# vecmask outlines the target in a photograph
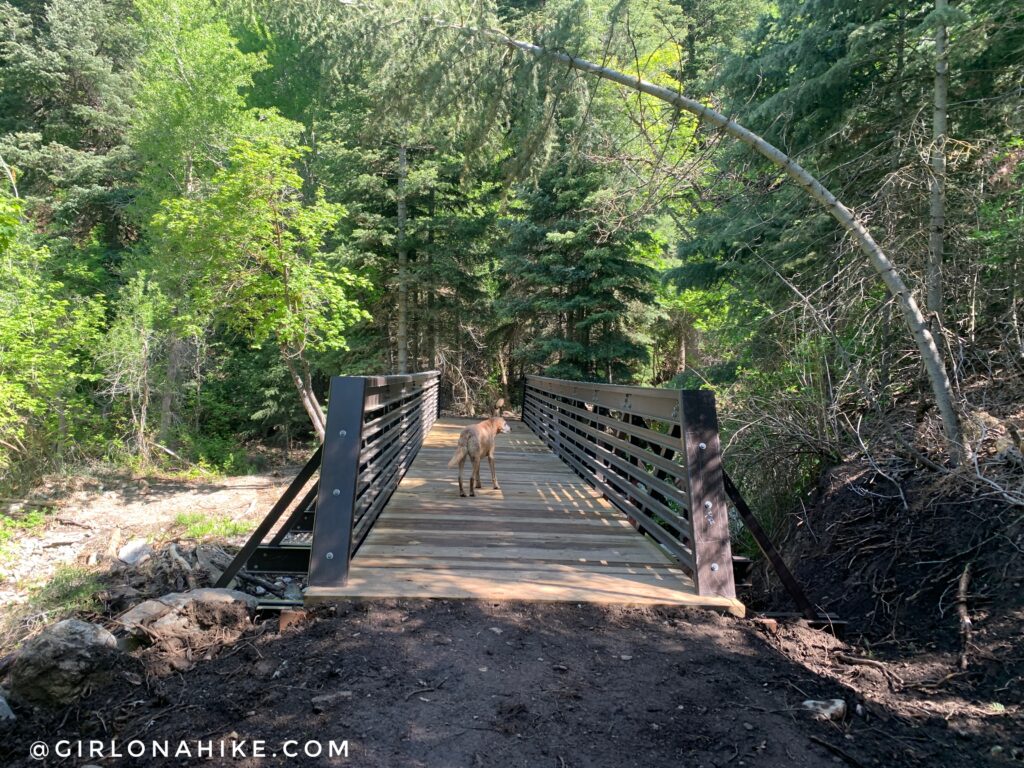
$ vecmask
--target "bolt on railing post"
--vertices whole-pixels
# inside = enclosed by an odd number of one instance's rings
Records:
[[[735,599],[736,595],[733,571],[727,503],[724,485],[720,440],[714,394],[709,390],[682,390],[680,394],[680,421],[687,476],[692,532],[692,547],[694,562],[694,579],[698,594],[705,596],[718,596]]]
[[[351,554],[355,504],[359,475],[366,388],[366,379],[362,377],[333,377],[331,383],[314,529],[310,556],[309,587],[341,587],[347,582]]]

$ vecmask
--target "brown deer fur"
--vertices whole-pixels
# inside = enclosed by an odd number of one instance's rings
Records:
[[[474,485],[477,489],[481,488],[480,475],[480,462],[486,456],[490,466],[493,488],[500,489],[496,477],[494,456],[495,438],[498,433],[507,433],[511,430],[503,418],[497,416],[466,428],[461,432],[455,454],[448,464],[450,468],[458,467],[458,473],[460,496],[466,496],[463,486],[462,474],[464,463],[468,457],[472,463],[471,468],[469,497],[475,496]]]

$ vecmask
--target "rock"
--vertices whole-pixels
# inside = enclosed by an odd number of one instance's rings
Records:
[[[126,584],[114,585],[101,592],[100,596],[108,606],[112,612],[122,611],[138,601],[141,595],[140,591]]]
[[[216,633],[221,641],[232,641],[249,628],[258,603],[256,597],[243,592],[225,589],[204,588],[181,593],[171,593],[135,606],[119,617],[118,622],[136,638],[161,645],[167,650],[185,650],[203,645],[205,635],[210,632]]]
[[[138,644],[151,645],[161,653],[167,668],[158,674],[189,669],[193,664],[195,648],[206,648],[206,657],[211,657],[216,647],[236,641],[252,626],[252,618],[256,611],[257,599],[243,592],[208,588],[184,592],[173,592],[155,600],[145,600],[121,615],[117,620],[131,635]]]
[[[198,567],[207,573],[211,584],[215,584],[220,578],[225,567],[231,562],[231,558],[218,548],[209,545],[199,544],[195,549],[195,554],[197,561]],[[237,587],[237,581],[233,578],[228,588]]]
[[[117,557],[123,562],[130,565],[137,565],[149,558],[152,554],[153,550],[149,543],[145,539],[137,538],[129,541],[118,550]]]
[[[47,628],[24,646],[10,669],[9,686],[12,699],[46,705],[65,705],[75,700],[87,687],[101,682],[107,677],[118,653],[116,638],[103,627],[76,619],[67,619]]]
[[[321,713],[340,702],[353,699],[353,693],[349,690],[343,690],[332,693],[320,695],[312,698],[311,703],[314,712]]]
[[[832,720],[839,721],[843,720],[846,714],[846,703],[841,698],[821,701],[815,700],[807,700],[803,701],[801,706],[814,714],[816,718],[824,720]]]
[[[14,722],[17,719],[14,713],[11,709],[4,696],[0,695],[0,723]]]
[[[302,591],[298,584],[294,583],[287,583],[282,595],[283,599],[301,602],[305,599]]]

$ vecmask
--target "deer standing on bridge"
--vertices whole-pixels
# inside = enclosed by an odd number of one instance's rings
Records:
[[[458,474],[460,497],[465,497],[462,474],[464,465],[467,458],[471,461],[470,487],[469,496],[475,497],[475,489],[482,488],[480,477],[480,465],[483,458],[487,458],[490,467],[493,489],[500,490],[496,475],[496,470],[494,456],[495,440],[497,433],[510,433],[510,428],[505,419],[500,416],[500,409],[505,401],[500,399],[494,410],[496,415],[486,420],[462,430],[454,456],[448,463],[449,468],[458,467]]]

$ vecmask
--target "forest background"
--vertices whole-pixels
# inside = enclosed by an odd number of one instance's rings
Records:
[[[329,376],[441,369],[443,406],[465,415],[487,412],[500,397],[514,405],[524,373],[651,386],[712,387],[718,396],[730,470],[768,517],[790,508],[826,468],[851,458],[900,455],[928,472],[950,472],[954,462],[917,349],[895,300],[832,217],[767,161],[665,102],[503,44],[503,33],[642,78],[734,117],[811,171],[865,222],[917,298],[947,370],[966,453],[958,477],[1011,504],[1022,504],[1021,375],[1024,370],[1024,9],[1017,0],[898,2],[894,0],[402,1],[184,0],[6,0],[0,14],[0,491],[15,494],[47,473],[102,461],[140,471],[245,472],[253,445],[311,445],[321,428]]]

